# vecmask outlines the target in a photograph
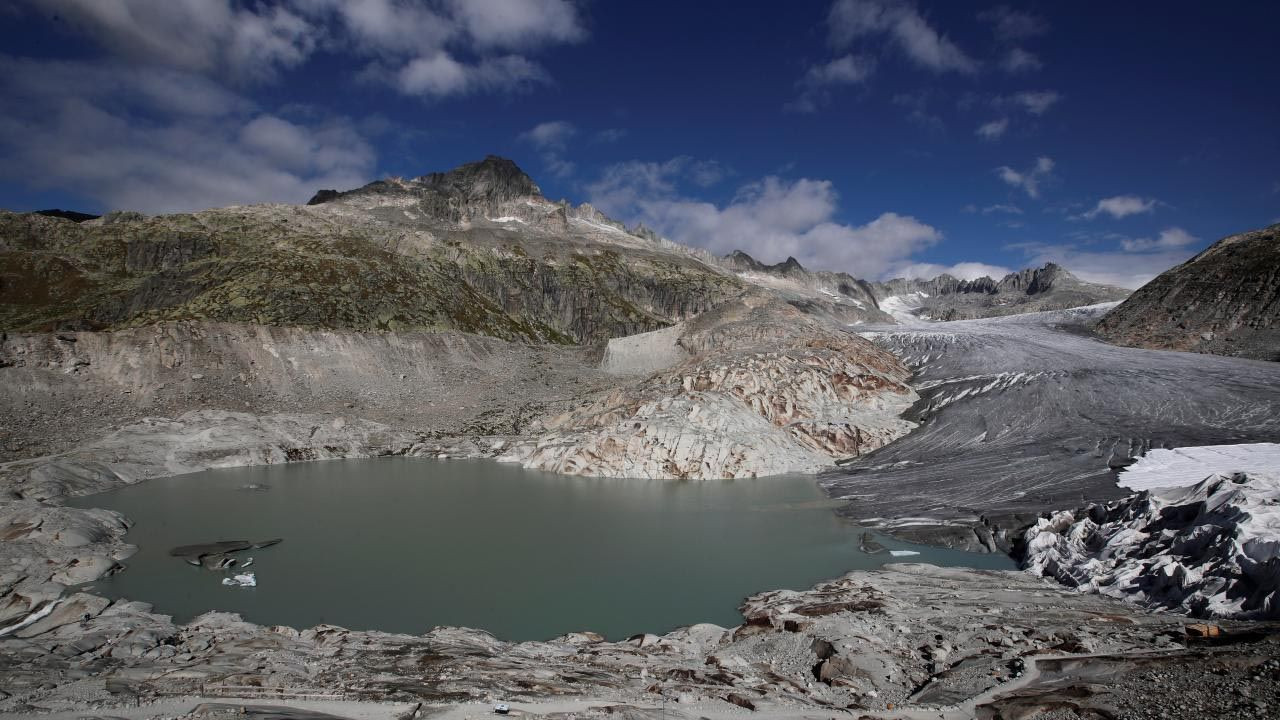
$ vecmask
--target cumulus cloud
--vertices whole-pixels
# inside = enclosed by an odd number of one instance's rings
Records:
[[[358,75],[409,95],[433,98],[488,92],[519,91],[550,80],[544,68],[526,55],[545,46],[581,41],[586,35],[576,5],[566,0],[451,0],[430,4],[393,0],[289,0],[275,4],[243,3],[230,0],[24,0],[29,4],[57,12],[72,28],[91,38],[114,56],[143,64],[156,64],[240,82],[274,80],[282,70],[301,65],[320,47],[343,49],[370,61]]]
[[[886,211],[863,225],[844,224],[834,220],[839,200],[830,182],[810,179],[786,180],[773,175],[742,186],[728,203],[720,205],[691,198],[679,190],[688,173],[689,159],[678,158],[662,163],[636,161],[614,165],[587,188],[592,203],[608,213],[631,222],[643,222],[673,240],[721,255],[740,249],[766,262],[778,262],[792,255],[808,267],[847,271],[863,277],[876,277],[942,238],[941,231],[912,217]]]
[[[971,74],[979,70],[979,64],[929,23],[912,4],[895,0],[835,0],[828,11],[827,22],[829,45],[838,56],[810,66],[797,83],[799,97],[783,106],[790,111],[814,112],[829,98],[831,89],[865,83],[876,70],[878,54],[885,48],[892,48],[918,66],[937,73],[952,72]],[[853,45],[871,47],[860,47],[855,53]]]
[[[1121,195],[1100,199],[1094,208],[1084,213],[1081,217],[1092,220],[1102,214],[1106,214],[1116,219],[1121,219],[1132,215],[1152,213],[1159,202],[1151,198],[1144,198],[1132,195]]]
[[[567,142],[576,132],[576,128],[569,122],[562,120],[543,122],[520,134],[519,139],[531,143],[540,149],[551,149],[564,150]]]
[[[978,64],[954,43],[936,30],[912,4],[882,0],[836,0],[828,14],[829,40],[835,48],[845,48],[863,38],[883,38],[918,66],[937,72],[958,72],[968,74],[978,71]]]
[[[55,13],[76,30],[91,37],[114,55],[143,63],[158,63],[174,69],[231,76],[237,79],[269,80],[281,69],[298,65],[310,55],[322,35],[321,31],[300,14],[285,6],[244,5],[226,0],[27,0],[41,10]]]
[[[357,77],[411,96],[435,99],[483,93],[511,93],[551,81],[544,68],[529,56],[538,48],[580,41],[587,36],[576,4],[567,0],[282,0],[273,3],[236,0],[14,0],[6,8],[58,16],[77,49],[97,47],[102,54],[72,61],[0,56],[0,91],[8,102],[0,126],[0,175],[29,185],[74,190],[107,207],[159,212],[259,201],[303,201],[318,187],[348,188],[367,181],[377,165],[374,150],[364,137],[382,123],[291,109],[262,107],[244,94],[247,87],[273,83],[323,50],[356,58]]]
[[[1101,250],[1069,244],[1027,243],[1010,247],[1023,251],[1029,263],[1039,265],[1049,262],[1057,263],[1084,280],[1132,289],[1136,289],[1166,270],[1187,260],[1194,253],[1186,247],[1174,247],[1154,248],[1146,252],[1131,252],[1122,250]]]
[[[163,212],[259,202],[303,202],[319,187],[350,188],[367,182],[377,160],[371,146],[348,118],[324,118],[307,122],[264,111],[251,102],[191,73],[155,70],[131,72],[131,68],[74,61],[49,62],[0,56],[0,94],[15,100],[0,121],[0,174],[13,181],[79,192],[108,208]]]
[[[1127,252],[1143,252],[1153,250],[1180,248],[1199,242],[1199,239],[1180,227],[1170,227],[1160,232],[1156,238],[1121,239],[1121,248]]]
[[[973,280],[983,277],[988,277],[998,280],[1013,271],[1006,267],[976,262],[962,262],[951,265],[928,263],[909,263],[892,267],[885,273],[886,277],[926,280],[930,280],[940,275],[947,274],[962,280]]]
[[[848,54],[825,63],[811,66],[797,84],[800,94],[796,99],[787,105],[787,109],[803,112],[813,112],[828,99],[830,89],[838,86],[853,85],[865,82],[875,70],[876,64],[874,59],[868,56]]]
[[[586,34],[574,4],[565,0],[449,0],[447,4],[470,36],[480,45],[504,48],[535,47],[546,44],[576,42],[585,38]]]
[[[515,55],[484,59],[470,64],[459,61],[443,50],[432,55],[415,58],[396,70],[389,70],[384,66],[375,64],[367,67],[362,76],[368,80],[387,82],[405,94],[427,97],[439,97],[474,94],[480,92],[522,90],[539,83],[547,82],[550,78],[541,67],[521,56]]]
[[[985,123],[978,127],[975,134],[982,139],[992,141],[996,140],[1003,136],[1009,126],[1009,122],[1008,118],[1002,118]]]
[[[1030,169],[1023,171],[1018,171],[1008,166],[1001,166],[995,171],[1000,179],[1010,186],[1020,189],[1026,193],[1028,197],[1035,199],[1039,197],[1041,184],[1051,177],[1055,164],[1051,158],[1044,156],[1037,158],[1034,164]]]

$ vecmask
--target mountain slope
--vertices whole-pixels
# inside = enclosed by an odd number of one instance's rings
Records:
[[[1129,294],[1125,289],[1092,283],[1081,280],[1059,265],[1049,263],[1040,268],[1030,268],[1011,273],[998,281],[986,276],[968,281],[944,274],[929,280],[899,278],[870,285],[878,301],[899,313],[932,320],[959,320],[1072,308],[1121,299]]]
[[[1137,347],[1191,351],[1280,361],[1280,223],[1262,229],[1223,238],[1192,259],[1158,276],[1105,316],[1095,328],[1101,336],[1114,343]]]
[[[534,182],[510,161],[491,156],[479,162],[410,180],[385,179],[350,192],[321,191],[309,206],[259,205],[153,217],[123,212],[79,223],[43,215],[0,212],[0,330],[91,330],[133,327],[169,320],[203,320],[352,330],[453,329],[509,339],[566,343],[589,342],[661,328],[744,293],[746,286],[693,252],[652,237],[631,234],[590,207],[548,202]]]
[[[761,263],[743,251],[737,250],[721,258],[721,263],[745,282],[765,288],[784,297],[790,304],[813,314],[827,315],[840,322],[851,324],[866,322],[889,322],[890,318],[880,310],[869,283],[843,272],[816,271],[804,268],[794,257],[788,257],[784,262],[771,265]]]

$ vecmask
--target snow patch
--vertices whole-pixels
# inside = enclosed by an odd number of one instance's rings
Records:
[[[1213,473],[1225,474],[1246,473],[1252,476],[1265,476],[1280,480],[1280,443],[1255,443],[1250,444],[1187,447],[1172,449],[1156,449],[1149,452],[1121,473],[1117,485],[1134,490],[1144,490],[1166,487],[1185,487],[1198,483]]]
[[[908,325],[916,325],[931,322],[915,313],[923,304],[923,300],[929,297],[928,293],[920,292],[913,292],[902,296],[897,295],[889,296],[879,301],[880,309],[890,315],[901,324]]]

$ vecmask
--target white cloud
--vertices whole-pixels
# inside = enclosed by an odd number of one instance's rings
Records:
[[[574,4],[565,0],[447,0],[453,15],[479,45],[486,47],[515,48],[534,47],[546,44],[576,42],[585,38],[586,34]]]
[[[1023,210],[1017,206],[1010,204],[997,204],[985,207],[980,211],[984,214],[1003,213],[1008,214],[1023,215]]]
[[[129,73],[129,67],[101,66],[86,62],[48,62],[0,57],[0,96],[18,98],[0,119],[0,176],[37,187],[54,187],[80,193],[110,208],[162,212],[261,202],[304,202],[318,187],[351,188],[367,182],[376,163],[373,149],[349,120],[337,117],[304,123],[258,109],[252,103],[188,73],[149,70]]]
[[[1088,219],[1093,219],[1104,213],[1118,220],[1132,215],[1152,213],[1159,201],[1149,198],[1144,198],[1132,195],[1119,195],[1099,200],[1094,208],[1084,213],[1081,217]]]
[[[1022,190],[1030,197],[1034,199],[1039,197],[1041,183],[1050,178],[1055,165],[1054,161],[1050,158],[1043,156],[1037,158],[1035,164],[1027,171],[1017,171],[1010,167],[1004,166],[996,169],[996,173],[1005,183]]]
[[[1143,252],[1153,250],[1159,250],[1179,248],[1199,242],[1199,239],[1183,229],[1178,227],[1171,227],[1164,230],[1155,238],[1121,239],[1121,248],[1127,252]]]
[[[720,206],[681,195],[676,189],[690,163],[685,157],[661,163],[631,162],[609,167],[598,181],[587,186],[591,202],[608,213],[631,222],[643,222],[673,240],[723,255],[738,248],[766,262],[778,262],[792,255],[810,268],[848,271],[859,276],[876,277],[913,254],[939,241],[943,235],[936,229],[911,217],[887,212],[862,225],[848,225],[834,221],[838,198],[830,182],[810,179],[786,180],[773,176],[742,186],[730,203]]]
[[[281,71],[302,64],[320,47],[345,50],[371,60],[357,76],[383,84],[405,94],[433,98],[487,92],[518,91],[549,80],[547,71],[525,54],[548,45],[577,42],[587,37],[576,5],[565,0],[447,0],[431,4],[392,0],[290,0],[272,5],[221,0],[23,0],[43,11],[55,11],[70,27],[96,41],[112,55],[140,65],[155,64],[239,82],[275,80]]]
[[[1007,130],[1009,123],[1008,118],[1001,118],[985,123],[978,127],[975,134],[985,140],[995,140],[1001,137]]]
[[[245,123],[224,121],[203,123],[147,124],[113,115],[77,98],[56,107],[51,116],[27,122],[6,118],[0,122],[0,163],[8,172],[22,168],[40,168],[39,183],[85,194],[109,208],[139,210],[155,213],[264,202],[303,202],[319,187],[350,188],[366,182],[374,166],[374,152],[367,142],[342,121],[308,128],[271,115],[261,115]]]
[[[1047,90],[1045,91],[1028,91],[1018,93],[1012,96],[1011,100],[1033,115],[1042,115],[1062,98],[1057,91]]]
[[[1036,55],[1022,48],[1015,47],[1009,50],[1002,59],[1000,65],[1002,69],[1011,74],[1016,74],[1030,72],[1040,69],[1044,66]]]
[[[1047,32],[1049,28],[1048,23],[1041,17],[1025,12],[1012,9],[1004,4],[979,13],[978,19],[991,25],[993,33],[997,39],[1006,42],[1012,42],[1024,40],[1041,35]]]
[[[875,69],[875,60],[864,56],[846,55],[827,63],[809,68],[801,82],[804,87],[821,87],[835,85],[856,84],[865,81]]]
[[[830,43],[837,48],[846,48],[861,38],[884,37],[917,65],[938,72],[952,71],[968,74],[978,71],[978,63],[930,25],[911,4],[886,0],[836,0],[830,9],[828,20]]]
[[[205,117],[247,112],[254,106],[247,99],[202,76],[185,71],[148,67],[139,67],[115,61],[95,62],[29,59],[0,55],[0,80],[13,115],[26,105],[50,103],[59,97],[91,97],[96,102],[115,107],[130,107],[180,116]]]
[[[321,30],[288,7],[257,5],[247,7],[229,0],[28,0],[41,11],[55,13],[71,27],[91,37],[116,56],[143,63],[158,63],[170,68],[254,80],[272,79],[280,69],[297,66],[311,54],[321,36]]]
[[[999,280],[1012,271],[1007,267],[976,262],[961,262],[953,265],[948,265],[929,263],[912,263],[899,265],[892,268],[885,273],[884,277],[930,280],[942,274],[947,274],[962,280],[974,280],[984,276]]]
[[[534,84],[549,82],[549,77],[541,67],[521,56],[513,55],[484,59],[472,64],[460,62],[443,50],[433,55],[414,58],[398,70],[388,73],[379,65],[370,65],[363,74],[364,79],[387,82],[405,94],[427,97],[439,97],[473,94],[479,92],[523,90]]]
[[[544,122],[537,125],[525,132],[520,134],[519,139],[528,142],[541,149],[552,149],[563,150],[567,142],[576,132],[576,128],[570,122],[561,120]]]
[[[800,112],[814,112],[827,99],[830,88],[863,83],[874,72],[876,65],[874,58],[868,56],[848,54],[825,63],[810,67],[797,84],[801,94],[785,108]]]

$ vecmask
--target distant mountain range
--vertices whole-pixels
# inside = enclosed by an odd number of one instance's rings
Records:
[[[954,320],[1069,308],[1123,299],[1130,293],[1125,289],[1082,281],[1060,266],[1050,263],[1040,268],[1026,269],[1007,275],[998,282],[989,276],[965,281],[944,273],[930,280],[900,278],[882,282],[870,282],[855,278],[848,274],[806,270],[793,256],[781,263],[770,265],[761,263],[742,251],[735,251],[724,258],[729,267],[748,279],[766,277],[784,280],[793,286],[812,289],[874,307],[900,321],[939,320]]]
[[[258,205],[152,217],[126,212],[95,215],[55,209],[28,213],[0,212],[0,330],[110,329],[183,319],[356,329],[441,328],[537,342],[590,343],[669,326],[732,299],[764,291],[803,311],[847,325],[963,319],[1067,308],[1125,299],[1129,290],[1082,281],[1055,263],[1006,275],[963,280],[950,276],[870,282],[845,273],[806,269],[794,258],[768,265],[739,250],[721,258],[667,241],[645,227],[627,227],[589,206],[547,200],[534,180],[508,159],[492,156],[445,172],[380,180],[350,191],[319,190],[306,206]],[[1112,342],[1274,359],[1280,356],[1277,226],[1224,239],[1189,262],[1158,277],[1106,317],[1097,330]]]

